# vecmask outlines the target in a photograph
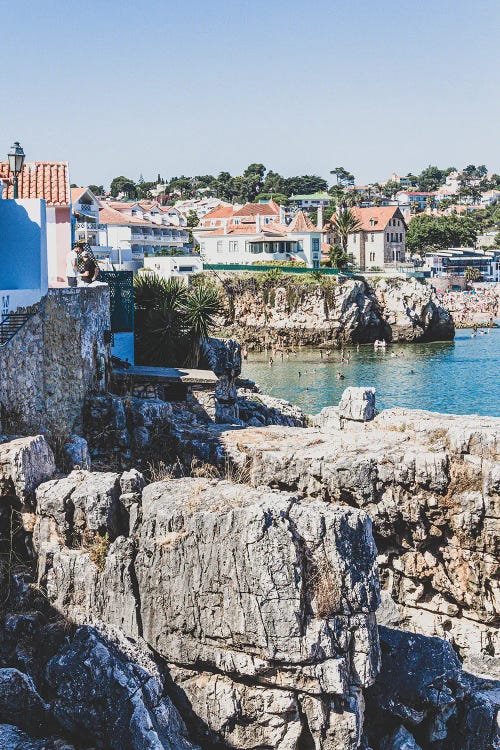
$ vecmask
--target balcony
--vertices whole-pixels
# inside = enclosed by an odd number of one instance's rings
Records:
[[[82,231],[93,232],[98,231],[99,227],[98,223],[92,222],[75,222],[75,231]]]

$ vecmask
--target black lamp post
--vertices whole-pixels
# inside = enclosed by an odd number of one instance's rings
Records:
[[[24,152],[19,142],[15,142],[12,147],[8,155],[9,168],[13,175],[14,200],[18,198],[18,176],[22,171],[25,158]]]

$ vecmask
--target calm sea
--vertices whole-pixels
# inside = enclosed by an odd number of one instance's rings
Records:
[[[293,402],[309,413],[315,413],[325,406],[337,405],[342,391],[348,386],[375,386],[377,393],[377,405],[378,409],[399,406],[448,413],[500,416],[500,328],[495,328],[488,334],[472,337],[472,330],[458,330],[454,342],[444,343],[412,344],[388,346],[385,351],[375,350],[372,345],[361,345],[358,353],[355,347],[347,347],[344,353],[351,352],[350,364],[341,364],[341,352],[334,349],[329,360],[321,359],[318,350],[304,348],[282,361],[280,354],[276,355],[274,364],[270,368],[266,354],[250,354],[248,361],[243,363],[242,376],[254,380],[264,392]],[[344,374],[344,379],[338,380],[337,372]]]

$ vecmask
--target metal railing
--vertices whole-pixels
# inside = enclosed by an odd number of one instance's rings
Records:
[[[33,315],[33,313],[10,313],[1,317],[0,324],[0,346],[7,344]]]

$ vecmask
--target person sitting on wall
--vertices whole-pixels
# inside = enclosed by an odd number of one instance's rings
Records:
[[[77,287],[77,279],[78,269],[77,264],[78,258],[77,249],[78,247],[77,243],[73,243],[72,249],[67,253],[66,260],[66,272],[68,287]]]
[[[81,282],[85,285],[89,285],[96,280],[99,274],[99,269],[97,263],[93,257],[85,250],[81,255],[83,263],[82,269],[80,273],[80,278]]]

